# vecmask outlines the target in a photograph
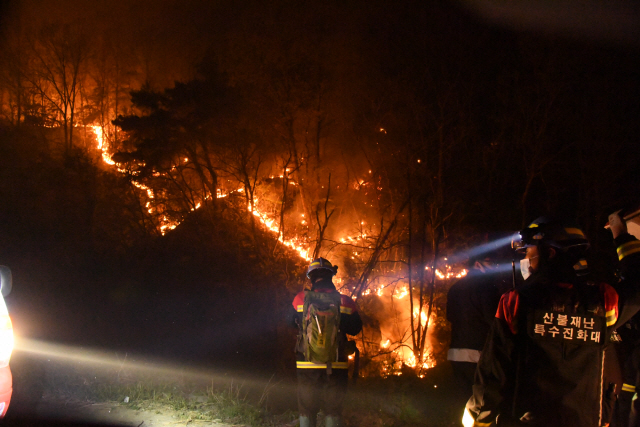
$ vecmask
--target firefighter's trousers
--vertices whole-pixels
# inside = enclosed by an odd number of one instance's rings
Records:
[[[299,410],[300,414],[314,419],[319,411],[323,410],[325,415],[334,416],[341,416],[343,401],[346,394],[348,382],[348,369],[333,369],[331,374],[327,374],[326,369],[297,369],[298,392],[297,393]]]

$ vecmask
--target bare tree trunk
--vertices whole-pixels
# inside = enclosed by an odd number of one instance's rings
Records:
[[[407,198],[397,212],[393,220],[388,227],[386,231],[384,231],[384,223],[382,217],[381,219],[380,232],[372,253],[364,268],[356,285],[351,294],[352,297],[360,298],[367,285],[369,277],[377,264],[382,253],[385,245],[391,233],[397,225],[399,217],[409,203],[410,198]]]
[[[412,270],[412,254],[411,250],[412,244],[412,214],[413,204],[411,195],[413,194],[412,189],[411,172],[408,170],[407,177],[407,188],[409,196],[409,203],[408,207],[409,211],[408,218],[409,216],[408,233],[408,253],[407,257],[408,281],[410,304],[410,326],[413,349],[416,349],[418,344],[416,337],[420,333],[416,334],[416,329],[414,326],[414,306],[413,293]],[[418,319],[418,325],[420,325],[420,319]],[[419,307],[421,307],[420,303]]]
[[[438,255],[439,243],[440,236],[439,235],[439,229],[434,232],[434,236],[433,245],[434,255],[432,267],[432,278],[430,286],[430,292],[429,303],[426,322],[422,335],[419,352],[420,360],[422,362],[424,356],[424,352],[428,329],[430,324],[430,319],[433,308],[433,302],[436,278],[437,259]]]
[[[325,232],[328,225],[331,217],[335,211],[335,207],[331,212],[332,213],[327,214],[327,208],[330,195],[331,185],[331,175],[329,173],[327,194],[325,199],[324,210],[324,224],[321,223],[318,213],[318,208],[316,208],[316,217],[318,229],[317,238],[316,244],[314,249],[312,259],[318,258],[320,253]]]
[[[291,162],[292,155],[290,152],[289,157],[283,166],[283,191],[281,203],[280,214],[280,222],[277,236],[276,237],[276,243],[274,247],[274,254],[277,247],[277,243],[282,235],[282,241],[286,240],[285,239],[284,218],[284,214],[286,206],[288,199],[288,188],[289,176],[287,170],[290,162]]]

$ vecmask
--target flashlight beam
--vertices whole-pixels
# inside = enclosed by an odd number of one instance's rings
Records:
[[[498,249],[505,247],[510,244],[514,237],[518,235],[517,233],[512,233],[508,235],[487,243],[482,244],[457,254],[452,255],[451,258],[453,263],[460,262],[468,258],[472,258],[484,254],[489,253]]]
[[[22,337],[16,337],[14,353],[21,352],[50,360],[55,360],[66,363],[76,363],[104,369],[112,368],[120,370],[124,367],[128,370],[143,374],[150,374],[160,376],[179,376],[183,378],[201,379],[206,378],[210,381],[218,383],[227,383],[231,381],[239,381],[248,386],[258,386],[264,383],[263,379],[228,371],[222,372],[204,369],[186,368],[182,365],[171,364],[152,360],[128,359],[124,361],[112,352],[93,349],[86,349],[60,344],[41,341]]]

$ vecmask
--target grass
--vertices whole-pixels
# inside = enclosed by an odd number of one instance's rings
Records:
[[[267,410],[268,397],[273,385],[270,380],[267,384],[249,386],[229,380],[206,380],[204,376],[187,375],[178,373],[162,374],[155,372],[142,372],[125,367],[99,368],[78,364],[49,361],[37,363],[40,367],[38,376],[34,374],[34,363],[26,364],[22,367],[17,362],[14,371],[14,382],[24,390],[23,384],[31,383],[32,394],[31,398],[44,400],[56,406],[72,407],[76,405],[82,406],[88,403],[107,403],[136,410],[145,410],[174,417],[178,421],[193,421],[222,422],[227,424],[266,427],[280,425],[296,417],[291,412],[275,415]]]
[[[275,419],[259,401],[254,401],[248,398],[248,393],[243,391],[243,386],[231,383],[227,389],[216,389],[213,385],[204,389],[175,384],[160,383],[144,380],[131,385],[115,384],[106,384],[98,387],[95,393],[95,400],[102,402],[116,402],[132,409],[158,411],[171,414],[181,421],[197,420],[254,426],[274,426]]]
[[[294,385],[271,382],[249,385],[235,381],[215,382],[210,378],[189,378],[179,375],[164,376],[146,372],[128,372],[124,369],[99,371],[78,366],[64,365],[54,366],[49,363],[43,386],[45,400],[60,401],[65,405],[75,402],[110,403],[136,410],[143,410],[174,417],[177,422],[201,421],[260,427],[282,426],[296,419]],[[434,380],[404,377],[398,377],[361,379],[356,386],[351,386],[344,405],[344,426],[401,427],[425,426],[434,427],[457,425],[450,418],[450,402],[443,378],[439,378],[439,388],[434,387]],[[285,401],[286,405],[277,405],[278,400]]]

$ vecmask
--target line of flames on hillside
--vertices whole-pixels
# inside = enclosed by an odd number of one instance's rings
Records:
[[[394,363],[383,368],[382,376],[401,375],[402,364],[414,369],[419,365],[411,348],[411,339],[410,335],[400,342],[393,342],[391,338],[383,336],[379,346],[382,351],[387,350],[396,356]],[[278,221],[259,209],[259,200],[254,198],[253,203],[247,206],[248,211],[253,215],[264,228],[277,235],[280,243],[296,252],[299,257],[307,261],[311,260],[309,255],[310,249],[307,243],[295,237],[286,240],[281,234]],[[362,297],[374,294],[380,297],[389,297],[402,300],[409,295],[408,283],[401,286],[390,286],[391,278],[388,283],[378,284],[377,288],[368,288],[363,292]],[[118,167],[117,163],[112,159],[109,146],[103,134],[103,130],[99,125],[89,126],[93,131],[98,142],[97,149],[101,151],[102,160],[107,164],[115,168],[121,173],[127,173],[127,171]],[[443,280],[465,277],[468,271],[464,269],[456,271],[450,266],[446,266],[444,272],[437,268],[434,273],[438,279]],[[170,221],[167,217],[163,217],[159,228],[162,235],[178,226],[180,222]],[[416,307],[412,315],[416,324],[419,316],[422,328],[427,326],[427,315],[425,311],[429,308],[425,305],[419,314]],[[367,238],[366,232],[355,236],[345,236],[338,239],[342,244],[350,244]],[[149,200],[154,199],[155,195],[152,189],[139,182],[132,180],[132,184],[144,192]],[[424,359],[421,363],[422,370],[431,368],[435,365],[435,361],[426,351]],[[339,290],[342,294],[350,294],[351,290],[344,284]],[[229,197],[229,193],[224,193],[218,189],[217,198]],[[433,324],[437,318],[434,310],[429,320],[429,324]],[[146,204],[149,213],[153,212],[150,200]],[[301,225],[307,224],[302,213]],[[240,193],[245,192],[243,187],[234,191]],[[193,210],[200,208],[202,203],[197,203]],[[358,256],[360,252],[354,251],[352,258]],[[338,285],[342,284],[342,278],[337,278]],[[364,182],[356,182],[356,188]],[[430,271],[430,266],[424,268]]]

